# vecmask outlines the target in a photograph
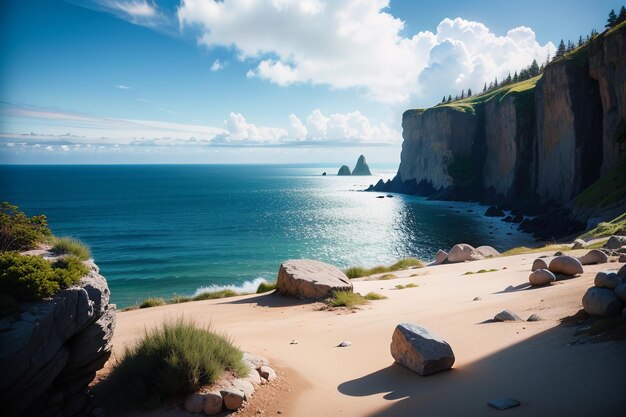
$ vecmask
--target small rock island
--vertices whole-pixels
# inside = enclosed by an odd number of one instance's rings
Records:
[[[342,165],[339,170],[337,176],[347,176],[351,175],[360,176],[368,176],[372,175],[366,161],[364,155],[360,155],[352,172],[347,165]]]

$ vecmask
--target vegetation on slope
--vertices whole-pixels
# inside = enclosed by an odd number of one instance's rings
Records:
[[[89,249],[79,240],[74,238],[68,237],[54,237],[52,240],[52,247],[51,252],[57,255],[72,255],[81,260],[86,260],[92,258]]]
[[[612,169],[577,196],[574,200],[574,204],[581,208],[595,210],[595,209],[608,207],[626,199],[626,157],[623,157]]]
[[[626,234],[626,213],[624,213],[609,222],[602,222],[597,225],[594,229],[588,231],[579,237],[587,240],[592,239],[604,237],[608,237],[617,234]]]
[[[0,206],[0,252],[9,251],[22,251],[32,249],[49,238],[51,234],[45,215],[27,217],[18,207],[7,202],[3,202]]]
[[[352,279],[371,275],[395,271],[423,267],[422,262],[415,258],[404,258],[391,265],[387,266],[380,265],[370,268],[366,268],[359,266],[347,268],[344,272],[348,278]]]
[[[153,408],[170,399],[177,399],[193,392],[202,386],[212,383],[225,371],[230,371],[241,377],[246,375],[248,370],[242,360],[242,352],[238,349],[225,337],[212,332],[209,328],[202,328],[190,321],[181,320],[166,322],[161,327],[147,332],[137,345],[127,349],[122,360],[115,364],[109,377],[103,381],[103,389],[115,402],[139,408]]]

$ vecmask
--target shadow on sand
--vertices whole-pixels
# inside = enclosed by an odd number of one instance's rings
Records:
[[[340,384],[337,388],[342,394],[355,397],[364,397],[383,394],[384,399],[392,401],[386,408],[371,413],[368,417],[399,416],[486,416],[501,413],[488,407],[487,402],[498,398],[509,397],[521,401],[521,407],[505,411],[507,416],[566,416],[570,417],[600,415],[605,417],[622,416],[626,405],[626,398],[623,394],[623,381],[626,374],[626,340],[597,343],[571,344],[576,341],[572,327],[560,325],[491,355],[461,367],[426,377],[422,377],[397,364]]]
[[[236,305],[251,304],[255,304],[262,307],[288,307],[312,304],[312,300],[302,300],[295,298],[282,296],[275,292],[260,294],[253,297],[248,297],[243,299],[231,300],[226,299],[218,304],[232,304]]]

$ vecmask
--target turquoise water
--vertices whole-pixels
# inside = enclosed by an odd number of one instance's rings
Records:
[[[381,194],[357,192],[380,178],[390,178],[394,171],[376,171],[373,177],[353,177],[321,176],[321,171],[336,172],[336,167],[225,165],[119,165],[115,166],[0,166],[0,199],[16,204],[29,215],[45,213],[53,232],[59,236],[70,235],[80,238],[89,246],[102,274],[109,280],[113,301],[122,308],[150,296],[192,295],[207,288],[213,289],[230,285],[253,291],[260,279],[274,280],[281,261],[291,258],[319,259],[342,268],[352,265],[370,266],[391,263],[401,257],[413,256],[427,260],[432,259],[438,248],[448,248],[459,242],[491,245],[500,250],[532,242],[531,238],[514,230],[512,225],[481,216],[485,208],[465,203],[433,202],[414,197],[375,198]]]

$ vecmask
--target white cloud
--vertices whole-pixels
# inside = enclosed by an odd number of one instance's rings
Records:
[[[126,85],[120,84],[116,85],[115,87],[119,89],[124,90],[132,89],[131,87]]]
[[[301,121],[295,114],[291,113],[289,116],[290,123],[287,129],[289,138],[296,140],[302,140],[307,138],[307,134],[308,130]]]
[[[402,103],[413,95],[424,100],[438,99],[443,94],[470,87],[478,90],[484,82],[527,66],[534,58],[543,63],[548,53],[553,54],[555,49],[552,43],[539,45],[531,28],[521,27],[512,29],[504,36],[497,36],[483,24],[462,19],[444,19],[434,33],[426,31],[408,37],[402,34],[404,22],[388,13],[389,0],[344,0],[322,1],[275,0],[271,1],[249,0],[219,2],[198,0],[183,0],[178,10],[178,19],[181,26],[196,25],[203,31],[198,41],[208,47],[220,46],[235,49],[235,54],[254,65],[246,76],[261,78],[282,86],[298,83],[326,84],[333,88],[358,88],[368,97],[381,102]]]
[[[216,59],[212,65],[210,69],[211,71],[216,72],[224,68],[224,64],[218,59]]]
[[[109,6],[113,8],[124,12],[136,18],[149,18],[157,16],[157,9],[153,4],[149,3],[145,0],[136,0],[134,1],[113,1],[109,3]]]

